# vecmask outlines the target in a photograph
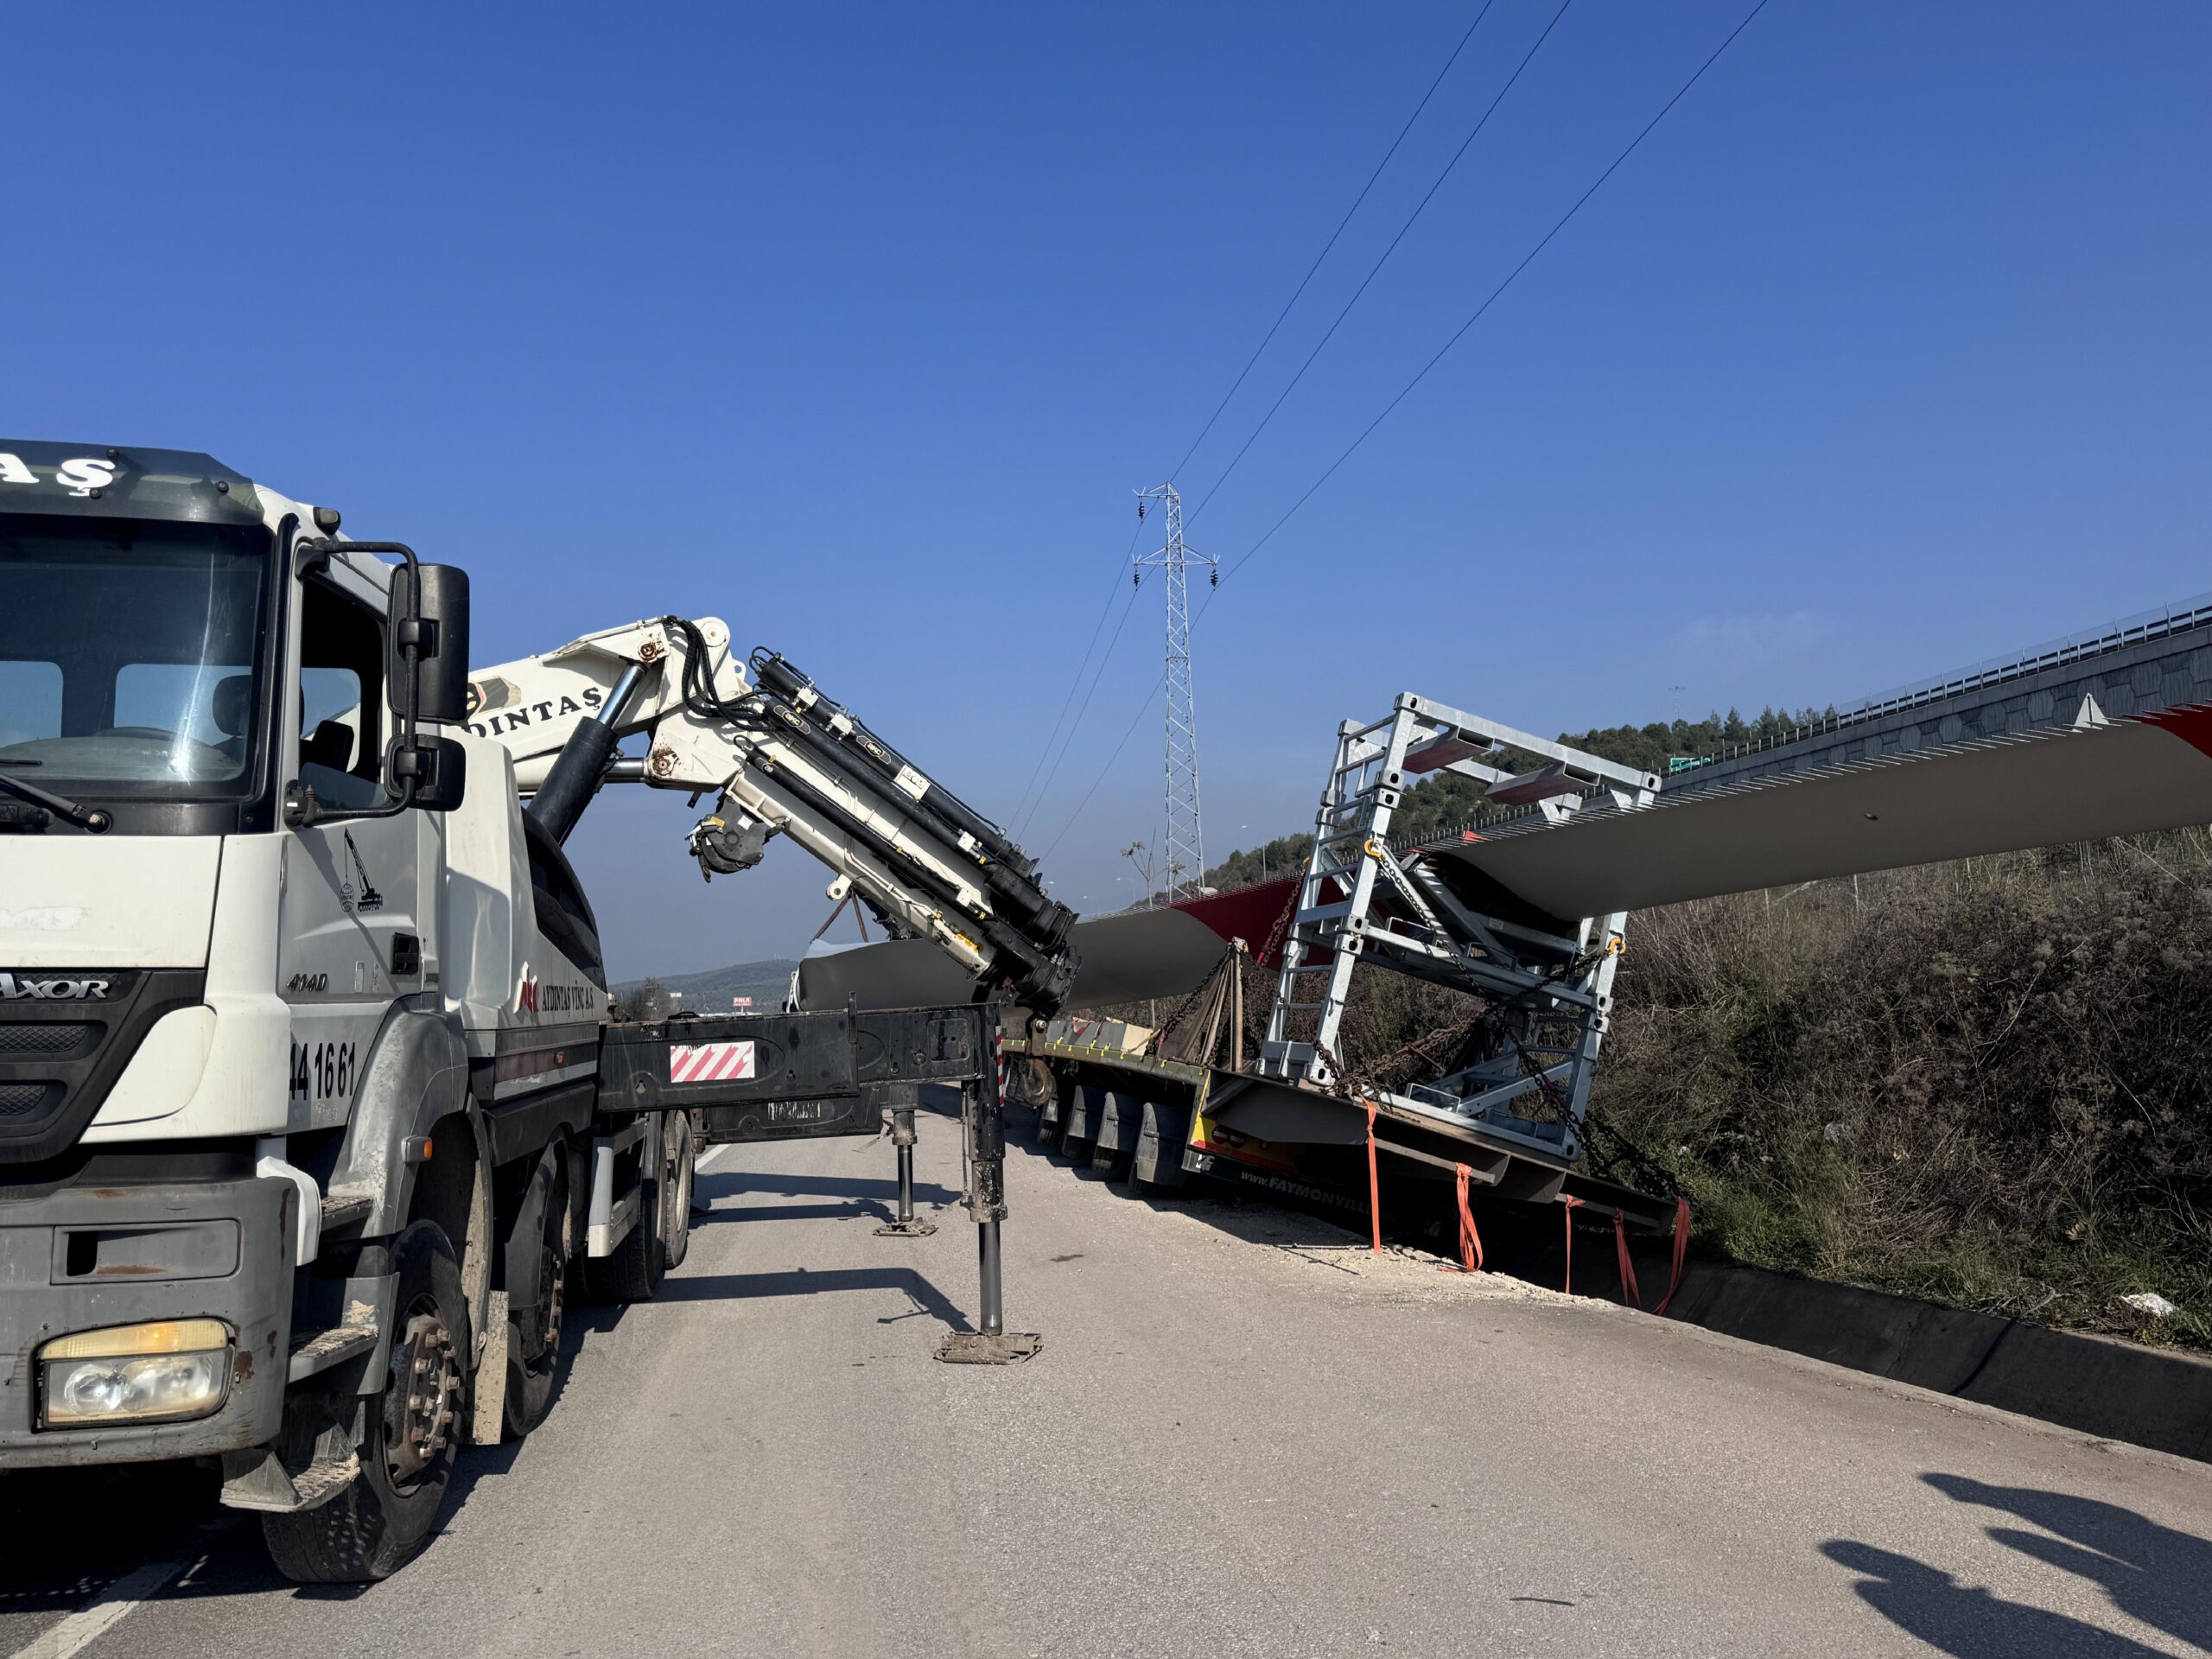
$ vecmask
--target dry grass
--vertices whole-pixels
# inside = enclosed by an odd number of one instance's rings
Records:
[[[2212,1349],[2212,841],[2201,832],[1895,873],[1796,892],[1700,901],[1636,918],[1593,1109],[1649,1180],[1656,1166],[1697,1205],[1700,1247],[1748,1262],[2069,1325]],[[2182,1306],[2171,1320],[2145,1321],[2119,1298],[2154,1289]]]

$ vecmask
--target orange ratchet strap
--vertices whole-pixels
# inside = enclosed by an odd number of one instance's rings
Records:
[[[1367,1129],[1366,1148],[1370,1185],[1372,1251],[1379,1254],[1382,1250],[1379,1210],[1379,1182],[1374,1129],[1376,1115],[1376,1103],[1370,1098],[1366,1102]]]
[[[1625,1235],[1624,1213],[1616,1209],[1613,1219],[1624,1300],[1641,1310],[1642,1306],[1640,1288],[1637,1281]]]
[[[1573,1209],[1580,1206],[1585,1201],[1572,1196],[1562,1196],[1561,1200],[1565,1226],[1566,1263],[1563,1276],[1563,1294],[1571,1295],[1573,1223],[1572,1213]]]
[[[1459,1270],[1471,1273],[1480,1269],[1484,1262],[1484,1251],[1469,1204],[1469,1186],[1472,1172],[1470,1166],[1461,1163],[1456,1165],[1456,1183],[1462,1266]]]
[[[1678,1196],[1675,1229],[1672,1274],[1668,1291],[1654,1312],[1663,1316],[1680,1284],[1691,1226],[1691,1208],[1687,1198]]]

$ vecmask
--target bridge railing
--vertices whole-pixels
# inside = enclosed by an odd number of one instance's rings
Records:
[[[1708,755],[1678,759],[1670,769],[1681,772],[1766,751],[1946,700],[1961,694],[2016,680],[2212,624],[2212,593],[2121,619],[2106,626],[2067,636],[2012,656],[1992,658],[1944,676],[1909,683],[1831,712],[1816,721],[1792,728],[1769,738],[1726,747]]]
[[[2212,624],[2212,592],[2050,641],[2012,656],[1991,658],[1947,675],[1907,683],[1763,739],[1727,746],[1707,755],[1670,758],[1669,775],[1678,776],[1713,765],[1776,749],[1951,698],[1961,694],[2020,679]],[[1535,815],[1536,808],[1481,809],[1467,818],[1407,839],[1401,847],[1454,841],[1467,831],[1493,830]]]

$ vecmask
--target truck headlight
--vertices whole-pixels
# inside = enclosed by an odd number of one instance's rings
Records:
[[[175,1420],[207,1415],[222,1407],[231,1376],[231,1332],[222,1322],[210,1318],[100,1329],[54,1338],[40,1346],[39,1354],[45,1427]]]

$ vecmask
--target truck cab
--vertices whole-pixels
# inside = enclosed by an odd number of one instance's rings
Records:
[[[0,441],[0,1468],[219,1457],[227,1502],[266,1511],[280,1565],[302,1578],[379,1577],[420,1541],[458,1440],[501,1428],[467,1421],[469,1381],[488,1348],[502,1362],[500,1408],[526,1429],[533,1376],[556,1351],[562,1279],[583,1234],[598,1155],[593,1084],[607,998],[592,912],[557,846],[519,811],[508,752],[466,729],[467,584],[458,571],[336,537],[337,514],[288,500],[200,454]],[[620,1142],[631,1192],[661,1175],[652,1118]],[[664,1245],[650,1201],[637,1240],[601,1239],[608,1253]]]
[[[1017,846],[772,652],[749,684],[720,620],[666,616],[470,676],[467,577],[398,543],[341,539],[338,512],[289,500],[200,454],[0,440],[0,1469],[193,1459],[220,1467],[224,1503],[259,1512],[276,1565],[296,1580],[362,1581],[397,1571],[434,1527],[461,1443],[526,1434],[551,1405],[569,1287],[608,1302],[648,1300],[687,1247],[696,1113],[800,1102],[767,1128],[741,1111],[724,1138],[872,1131],[888,1109],[910,1186],[914,1092],[923,1079],[961,1083],[985,1316],[964,1363],[1034,1352],[996,1325],[1002,1150],[993,988],[1052,999],[1074,974],[1071,923]],[[704,874],[749,868],[769,834],[785,833],[977,983],[967,1006],[857,1020],[841,1010],[615,1037],[595,917],[560,843],[601,785],[619,779],[721,798],[690,840]],[[642,734],[648,753],[626,761],[616,741]]]

